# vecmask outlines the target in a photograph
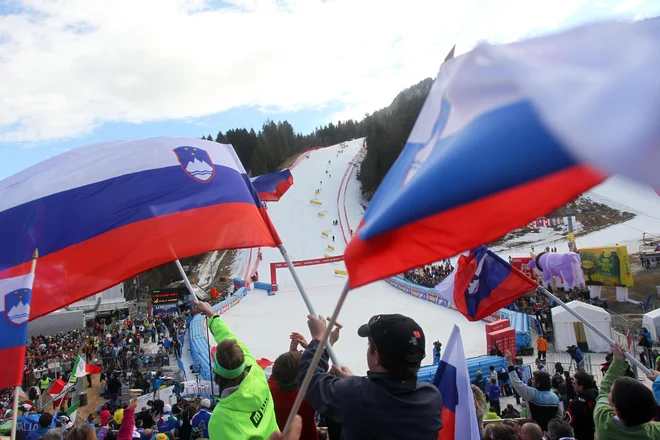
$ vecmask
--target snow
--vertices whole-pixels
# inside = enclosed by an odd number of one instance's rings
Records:
[[[292,260],[319,258],[328,255],[342,255],[345,248],[344,235],[349,239],[350,229],[356,229],[363,214],[362,200],[356,175],[357,170],[350,164],[360,152],[363,139],[347,142],[347,149],[335,146],[310,152],[310,159],[305,159],[293,170],[294,184],[278,203],[268,203],[268,212]],[[457,312],[440,307],[407,295],[384,282],[377,282],[350,292],[337,321],[344,326],[335,350],[341,362],[357,374],[366,374],[366,340],[357,336],[357,328],[375,314],[386,313],[400,313],[410,316],[422,326],[426,335],[427,363],[431,363],[432,342],[437,339],[445,343],[455,323],[461,327],[467,357],[485,354],[486,339],[483,322],[470,323]],[[279,290],[274,296],[267,296],[266,291],[252,290],[237,307],[231,309],[223,318],[240,339],[244,341],[256,358],[265,357],[272,360],[288,350],[290,332],[296,331],[308,335],[306,317],[308,313],[291,276],[286,269],[279,269],[277,275]],[[334,269],[345,269],[343,262],[297,268],[297,272],[317,312],[328,317],[333,310],[346,278],[334,274]],[[260,281],[270,282],[269,263],[284,261],[276,248],[262,248],[263,260],[259,264]],[[235,266],[236,273],[244,272],[250,266],[248,252],[244,251]],[[316,189],[322,189],[316,198],[324,204],[320,206],[311,204]],[[329,238],[323,238],[321,230],[329,230]],[[319,217],[317,212],[327,210],[325,217]],[[334,252],[327,248],[328,244],[336,246]],[[340,225],[332,226],[333,220],[340,220]]]
[[[591,233],[576,238],[578,248],[618,245],[627,245],[629,253],[636,253],[641,243],[643,233],[647,233],[647,238],[660,236],[660,197],[652,188],[638,184],[619,176],[614,176],[584,194],[584,197],[622,211],[626,211],[636,214],[636,217],[628,221]],[[559,252],[569,252],[565,237],[561,237],[550,228],[541,228],[541,234],[527,234],[511,242],[534,241],[538,252],[540,248],[547,246],[556,246]],[[509,249],[499,251],[495,249],[502,257],[510,256],[529,255],[529,245],[524,245],[520,247],[513,246]]]
[[[226,249],[224,252],[214,251],[204,260],[200,266],[198,275],[199,281],[197,284],[204,289],[210,286],[214,278],[221,263],[227,252]]]

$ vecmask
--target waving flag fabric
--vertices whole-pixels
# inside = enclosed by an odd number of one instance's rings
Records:
[[[517,299],[524,294],[537,288],[538,284],[495,254],[484,246],[480,246],[465,255],[461,255],[453,272],[435,288],[438,292],[439,296],[446,299],[470,321],[476,321],[484,318]]]
[[[40,275],[34,284],[32,320],[83,298],[99,292],[146,270],[173,260],[212,250],[278,245],[280,241],[258,196],[236,154],[231,146],[197,139],[179,138],[154,138],[145,140],[112,142],[75,149],[40,163],[0,182],[0,268],[0,279],[29,271],[31,255],[36,247],[40,252]]]
[[[447,343],[444,348],[442,358],[439,364],[433,382],[438,388],[442,396],[443,407],[442,412],[442,421],[443,427],[437,440],[480,440],[479,430],[466,360],[459,328],[455,325]]]
[[[8,279],[0,280],[0,309],[3,315],[0,319],[0,366],[0,389],[16,386],[22,384],[23,371],[25,356],[25,347],[27,339],[28,320],[30,316],[31,293],[35,275],[30,274]]]
[[[660,125],[655,118],[660,108],[660,30],[660,20],[631,24],[619,23],[594,25],[547,37],[505,45],[484,44],[443,64],[403,151],[382,182],[366,211],[362,224],[344,253],[352,288],[454,255],[482,244],[488,243],[568,202],[603,179],[605,175],[591,167],[596,164],[605,171],[623,173],[660,188],[660,174],[656,172],[660,157]]]
[[[89,364],[87,364],[79,354],[76,358],[73,368],[73,372],[74,376],[79,378],[84,377],[89,374],[101,374],[101,366]]]
[[[265,202],[277,202],[293,184],[293,177],[289,169],[285,169],[280,171],[251,178],[252,183],[258,193],[260,199]]]

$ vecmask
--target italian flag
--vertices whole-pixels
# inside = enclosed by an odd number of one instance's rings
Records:
[[[101,367],[96,365],[92,365],[88,364],[78,355],[76,359],[75,363],[73,367],[73,372],[76,377],[84,377],[88,374],[101,374]]]

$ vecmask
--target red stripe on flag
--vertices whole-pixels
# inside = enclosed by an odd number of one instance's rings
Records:
[[[21,346],[17,347],[13,347],[0,350],[0,359],[4,359],[0,364],[0,389],[2,389],[21,385],[22,381],[25,356],[25,346]]]
[[[489,297],[481,301],[477,309],[475,320],[468,316],[465,317],[471,321],[476,321],[504,307],[517,299],[527,292],[521,292],[521,286],[527,284],[529,287],[528,292],[538,288],[538,284],[512,266],[511,273],[498,288],[492,291]]]
[[[455,436],[455,430],[456,426],[455,417],[455,413],[444,407],[442,409],[442,428],[439,433],[438,440],[458,440]]]
[[[217,249],[233,249],[263,246],[275,246],[281,242],[265,210],[248,203],[227,203],[208,207],[184,211],[130,224],[40,258],[33,288],[30,321],[113,286],[151,268],[182,258]],[[31,261],[0,272],[0,279],[29,273]]]
[[[448,258],[464,251],[495,240],[517,227],[524,225],[531,220],[561,206],[602,181],[605,177],[586,165],[578,165],[456,208],[427,217],[365,241],[356,234],[346,248],[345,257],[348,270],[350,287],[355,288],[444,258]]]

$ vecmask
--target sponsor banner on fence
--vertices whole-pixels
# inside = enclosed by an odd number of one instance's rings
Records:
[[[580,248],[579,253],[585,278],[586,285],[633,287],[633,279],[628,251],[626,246],[611,246],[608,247]]]
[[[435,289],[423,287],[410,282],[400,277],[392,277],[385,280],[387,283],[400,290],[408,294],[426,301],[431,302],[440,306],[454,310],[458,310],[446,299],[441,297]],[[491,322],[499,321],[499,313],[496,312],[492,315],[485,317],[482,321]]]
[[[534,270],[529,267],[529,262],[533,259],[530,257],[525,256],[521,257],[515,257],[511,258],[511,265],[522,272],[529,277],[535,281],[538,277]]]

